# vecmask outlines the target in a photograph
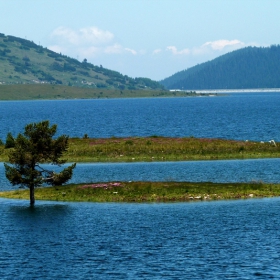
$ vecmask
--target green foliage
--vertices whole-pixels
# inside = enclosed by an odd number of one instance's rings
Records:
[[[125,145],[133,145],[134,144],[133,140],[129,139],[131,140],[126,140],[125,143]]]
[[[158,86],[158,82],[156,82],[148,78],[135,78],[135,82],[141,84],[145,87],[146,85],[146,87],[150,87],[152,89],[156,89],[160,86]],[[164,89],[164,87],[162,84],[161,89]]]
[[[64,67],[59,64],[60,63],[55,62],[51,65],[51,69],[58,71],[63,71],[64,69]]]
[[[57,127],[56,125],[49,127],[49,121],[43,121],[41,122],[27,125],[23,134],[18,134],[17,138],[14,139],[14,147],[9,154],[9,162],[11,165],[4,163],[7,180],[8,179],[12,185],[19,185],[30,189],[30,204],[34,205],[35,201],[34,194],[34,188],[41,186],[44,184],[53,185],[60,185],[68,181],[72,176],[73,169],[75,168],[75,164],[73,164],[58,173],[41,166],[42,163],[49,163],[60,166],[67,161],[60,159],[68,147],[68,136],[63,135],[53,140]]]
[[[75,72],[76,70],[76,68],[69,63],[64,63],[64,67],[63,65],[64,71],[66,71]]]
[[[238,50],[232,52],[219,57],[211,61],[203,63],[185,70],[179,72],[161,81],[161,84],[170,89],[184,89],[188,90],[197,89],[239,89],[262,88],[280,88],[280,82],[279,78],[280,70],[280,65],[278,62],[280,59],[280,45],[274,45],[267,48],[248,47]]]
[[[15,147],[15,142],[14,138],[10,132],[7,134],[5,146],[6,149]]]

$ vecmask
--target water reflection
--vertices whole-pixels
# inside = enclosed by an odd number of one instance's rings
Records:
[[[16,200],[12,200],[6,209],[8,218],[12,220],[18,226],[23,228],[20,229],[28,231],[32,229],[32,233],[34,234],[38,231],[36,229],[40,228],[40,233],[42,230],[47,232],[49,227],[54,227],[55,223],[57,226],[57,228],[61,228],[63,225],[65,220],[67,220],[71,214],[72,210],[68,204],[64,203],[43,202],[36,200],[36,207],[30,207],[28,203],[25,200],[24,203],[12,203]]]

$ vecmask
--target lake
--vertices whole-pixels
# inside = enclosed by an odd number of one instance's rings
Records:
[[[28,201],[0,199],[0,249],[0,279],[267,279],[280,279],[280,198],[230,201],[183,203],[154,203],[150,204],[110,203],[72,203],[36,201],[36,209],[30,209]],[[161,136],[186,136],[263,141],[275,140],[280,142],[280,123],[279,119],[280,93],[230,93],[223,97],[90,100],[24,101],[10,101],[0,102],[0,117],[1,123],[0,138],[4,141],[8,132],[15,134],[23,131],[24,126],[29,123],[48,119],[52,123],[58,124],[58,135],[63,133],[73,137],[82,137],[85,133],[92,137],[113,137],[163,135]],[[253,181],[279,182],[279,159],[177,162],[78,164],[72,182],[149,180],[208,181],[218,182]],[[8,185],[4,176],[3,164],[0,164],[0,189],[6,189]]]
[[[11,132],[14,136],[23,131],[25,125],[34,122],[45,120],[50,120],[50,124],[58,124],[58,134],[65,134],[71,137],[81,137],[85,134],[92,138],[108,137],[147,136],[154,135],[184,137],[188,136],[245,140],[268,141],[272,139],[280,142],[280,116],[279,112],[280,102],[280,93],[265,93],[239,93],[229,94],[223,97],[175,98],[151,98],[92,100],[66,100],[44,101],[10,101],[0,102],[0,121],[1,125],[0,138],[5,141],[7,133]]]
[[[151,279],[280,279],[280,273],[280,198],[236,201],[181,203],[130,204],[102,203],[71,203],[37,202],[35,209],[30,209],[26,201],[8,200],[0,199],[0,234],[1,253],[0,258],[0,279]]]
[[[78,163],[76,167],[72,178],[69,183],[110,182],[115,181],[176,181],[201,182],[259,182],[276,183],[280,182],[280,174],[279,169],[280,163],[280,159],[253,159],[251,160],[235,160],[203,161],[169,162],[157,162],[113,163]],[[3,163],[0,163],[0,190],[18,189],[18,186],[12,187],[9,183],[5,176],[5,171]]]

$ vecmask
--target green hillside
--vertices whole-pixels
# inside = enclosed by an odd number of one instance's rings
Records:
[[[179,72],[159,82],[169,89],[201,90],[202,89],[236,89],[269,88],[280,88],[280,45],[274,45],[270,47],[248,47],[228,53],[213,60]]]
[[[101,89],[137,90],[142,89],[163,89],[163,86],[157,82],[146,78],[131,78],[118,72],[88,63],[86,59],[82,62],[64,55],[56,53],[36,44],[31,41],[16,37],[0,33],[0,84],[4,85],[17,84],[52,84]]]

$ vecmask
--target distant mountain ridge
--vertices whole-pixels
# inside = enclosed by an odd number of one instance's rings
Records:
[[[96,88],[117,89],[123,90],[126,89],[134,90],[141,89],[163,89],[164,87],[156,81],[146,78],[132,78],[115,71],[110,70],[105,68],[88,63],[86,58],[82,62],[64,55],[51,51],[28,40],[0,33],[0,84],[6,84],[4,85],[15,84],[56,84],[80,87]]]
[[[159,82],[168,89],[195,90],[234,89],[271,88],[280,88],[280,45],[273,45],[269,47],[248,47],[231,52],[221,56],[213,60],[197,65],[186,70],[181,71]]]

